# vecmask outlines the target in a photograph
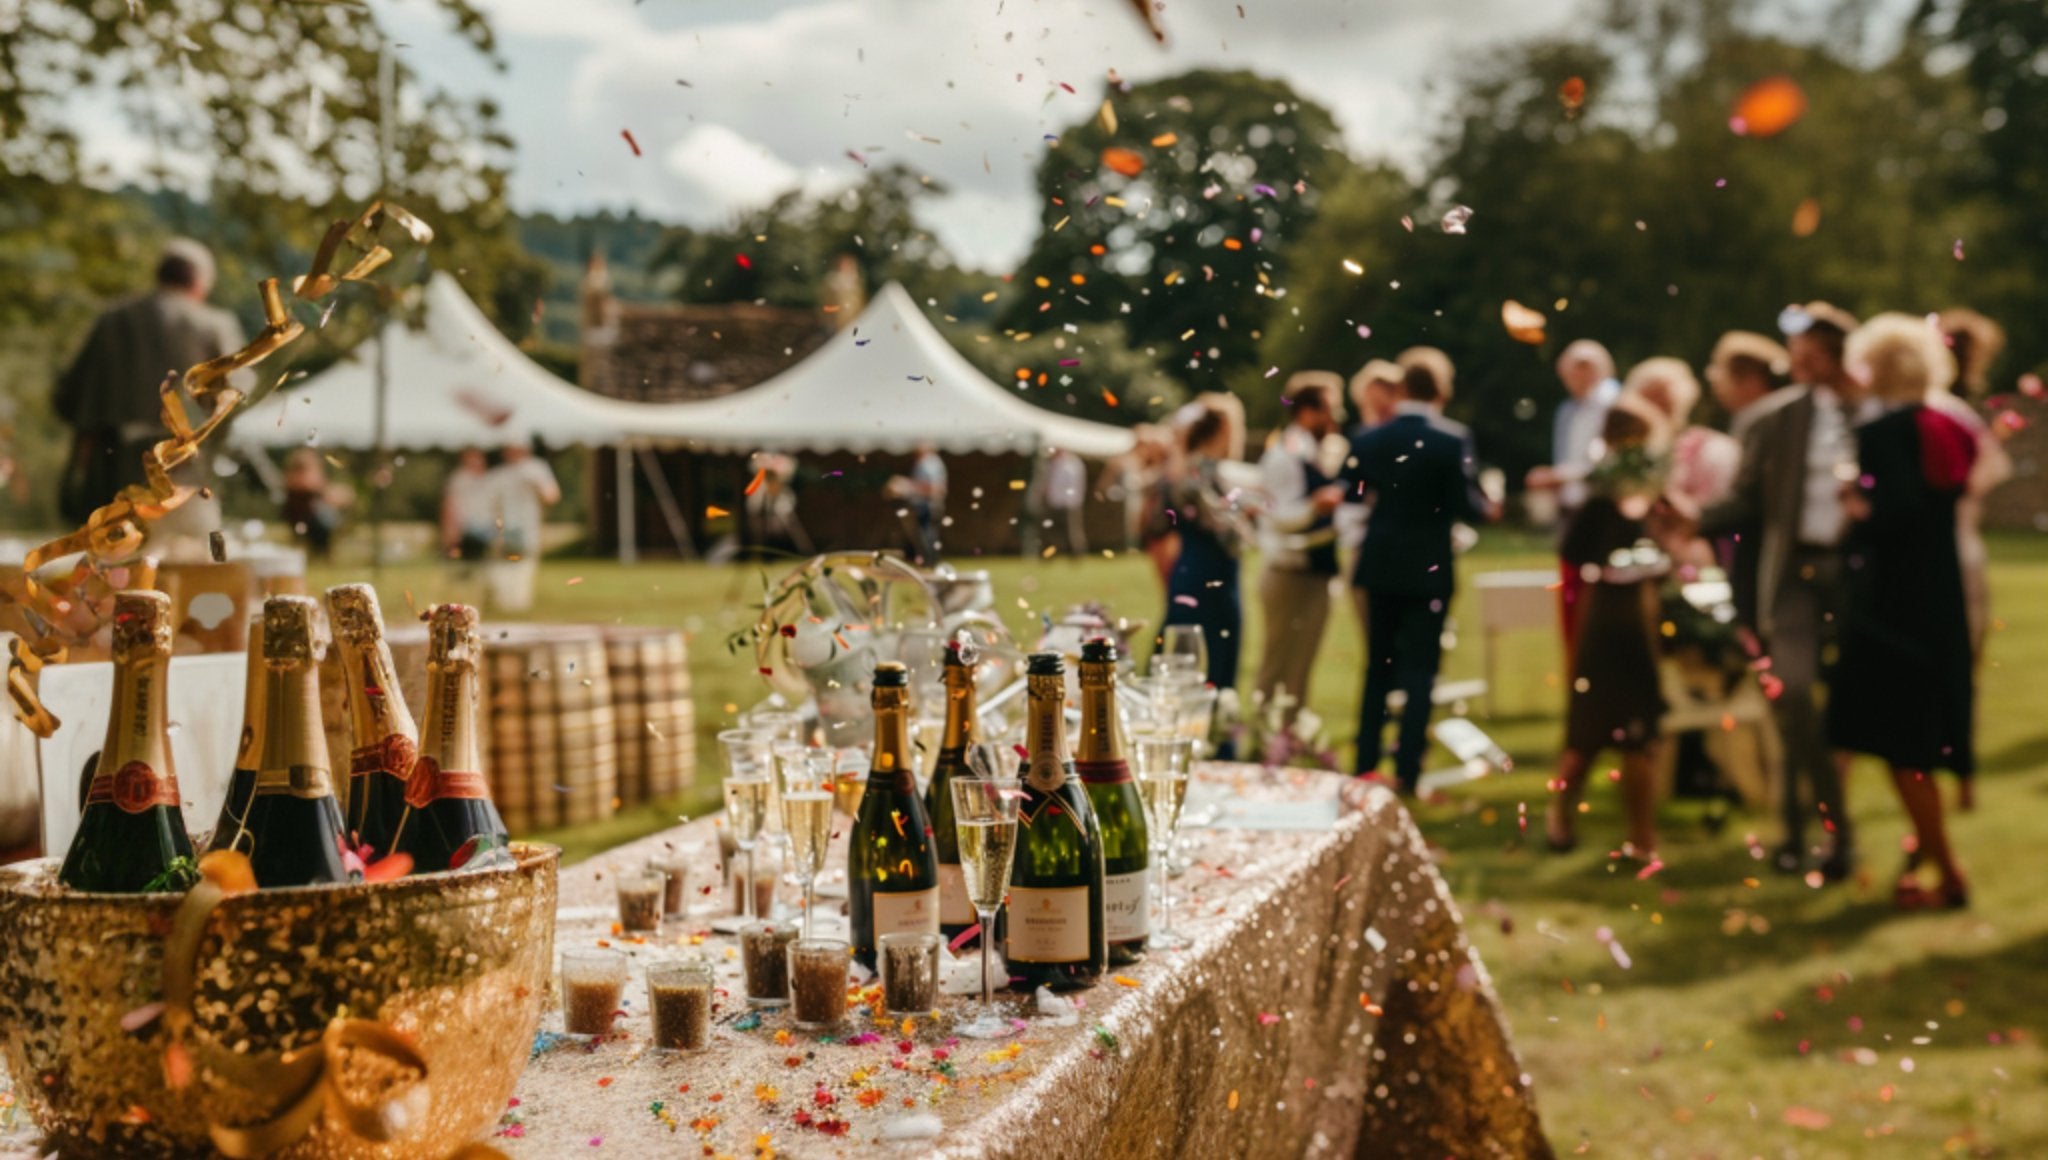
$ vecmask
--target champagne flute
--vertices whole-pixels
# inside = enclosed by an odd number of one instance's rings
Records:
[[[1182,673],[1192,673],[1206,678],[1208,662],[1206,639],[1203,627],[1199,625],[1175,624],[1165,626],[1162,630],[1158,647],[1153,655],[1151,670],[1154,676]]]
[[[802,938],[811,939],[815,884],[824,864],[831,834],[834,799],[831,786],[834,757],[830,751],[819,749],[802,749],[778,754],[782,780],[781,806],[791,847],[793,864],[802,886]]]
[[[1161,921],[1149,937],[1153,948],[1173,950],[1187,948],[1190,940],[1172,929],[1170,886],[1166,863],[1180,823],[1194,752],[1193,738],[1172,732],[1156,732],[1138,736],[1133,747],[1133,770],[1147,815],[1148,832],[1158,888]]]
[[[990,981],[996,915],[1010,884],[1022,787],[1013,773],[1014,763],[1003,759],[1003,746],[978,743],[969,750],[969,768],[985,776],[974,778],[955,777],[951,782],[958,846],[969,899],[977,912],[980,928],[982,998],[979,1011],[972,1021],[956,1029],[956,1033],[967,1038],[997,1038],[1010,1034],[1013,1028],[996,1014]]]
[[[766,822],[773,781],[772,757],[767,734],[748,729],[722,731],[717,738],[726,760],[726,772],[723,783],[727,822],[737,847],[745,856],[745,884],[743,888],[742,915],[749,923],[757,917],[754,848]]]

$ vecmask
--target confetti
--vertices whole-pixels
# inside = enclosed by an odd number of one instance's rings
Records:
[[[1820,203],[1817,199],[1809,197],[1802,200],[1795,209],[1791,224],[1793,236],[1803,238],[1812,236],[1820,227],[1822,214]]]
[[[1123,147],[1111,146],[1103,149],[1101,153],[1101,163],[1107,168],[1127,178],[1134,178],[1142,174],[1146,166],[1144,158],[1135,151]]]
[[[633,156],[638,157],[642,156],[642,151],[630,129],[621,129],[621,135],[631,150]]]
[[[1558,98],[1568,117],[1574,117],[1582,108],[1586,100],[1587,88],[1585,80],[1577,75],[1566,79],[1559,87]]]
[[[1540,312],[1511,299],[1504,301],[1502,308],[1502,321],[1510,337],[1519,342],[1531,345],[1541,345],[1545,340],[1546,316]]]
[[[765,480],[768,470],[764,467],[757,471],[744,490],[744,495],[750,497],[757,492]]]
[[[1105,99],[1098,110],[1097,120],[1105,133],[1113,136],[1118,131],[1118,119],[1112,104],[1109,100]]]
[[[1764,138],[1775,136],[1788,129],[1802,118],[1808,107],[1807,97],[1798,84],[1788,76],[1774,76],[1757,82],[1744,91],[1737,102],[1729,123],[1731,131],[1737,135]]]
[[[1444,234],[1463,235],[1467,232],[1466,226],[1474,212],[1469,206],[1457,205],[1443,215],[1440,224]]]

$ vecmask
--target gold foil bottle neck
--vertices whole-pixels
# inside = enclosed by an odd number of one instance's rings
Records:
[[[360,648],[373,647],[382,638],[384,627],[376,591],[371,585],[356,583],[339,585],[329,588],[326,595],[333,635],[337,643]]]
[[[480,654],[480,616],[474,607],[461,604],[439,604],[432,607],[427,614],[428,634],[428,665],[439,671],[455,667],[475,667]]]
[[[172,604],[168,595],[154,590],[128,590],[116,593],[111,631],[111,655],[115,663],[122,664],[151,659],[170,654],[173,635]]]
[[[267,664],[273,668],[311,666],[316,660],[316,622],[317,604],[309,597],[294,595],[279,595],[267,598],[264,605],[263,648]]]

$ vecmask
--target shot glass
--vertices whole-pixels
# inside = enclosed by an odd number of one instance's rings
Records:
[[[747,1001],[755,1007],[783,1007],[790,1002],[790,947],[798,938],[794,923],[764,921],[748,925],[740,934]]]
[[[696,1051],[706,1047],[712,1005],[713,973],[710,964],[700,959],[661,962],[648,967],[647,980],[655,1047],[672,1051]]]
[[[886,1011],[895,1015],[923,1015],[935,1010],[939,984],[941,935],[931,932],[898,932],[879,936],[879,959]]]
[[[628,976],[627,958],[622,952],[607,947],[564,951],[561,958],[561,983],[565,1030],[568,1035],[592,1037],[608,1034],[619,1007]]]
[[[843,940],[812,939],[795,941],[790,950],[792,1013],[797,1027],[809,1030],[829,1030],[844,1021],[847,1007],[847,978],[850,944]]]
[[[653,932],[660,928],[667,883],[666,875],[649,867],[643,870],[621,872],[616,879],[619,920],[622,930],[629,932]]]
[[[662,911],[663,917],[678,917],[685,914],[688,906],[689,864],[687,859],[679,852],[656,860],[650,864],[650,869],[661,874],[664,881]]]

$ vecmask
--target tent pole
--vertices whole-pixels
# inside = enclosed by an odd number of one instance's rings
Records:
[[[697,554],[685,516],[663,472],[662,466],[651,448],[642,446],[635,451],[644,458],[643,469],[681,557],[686,560],[696,560]]]
[[[635,510],[635,485],[632,453],[628,443],[622,442],[614,448],[615,464],[615,508],[617,521],[618,559],[622,565],[636,564],[638,557],[637,534],[637,520]]]
[[[388,484],[388,392],[390,375],[388,327],[390,311],[387,306],[378,319],[376,372],[373,414],[373,453],[370,482],[371,566],[373,582],[382,582],[385,562],[384,529],[385,507],[384,499]],[[395,62],[388,44],[379,44],[378,152],[377,175],[379,193],[386,191],[389,174],[390,159],[394,146]]]

